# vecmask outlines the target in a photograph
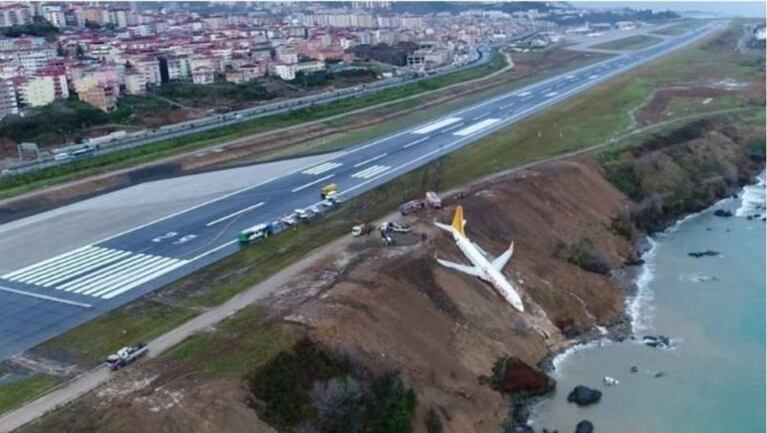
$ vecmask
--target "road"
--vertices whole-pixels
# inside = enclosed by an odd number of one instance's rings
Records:
[[[717,25],[710,24],[676,38],[671,38],[655,46],[578,69],[456,111],[433,120],[339,152],[317,162],[222,195],[94,242],[84,242],[75,249],[35,263],[27,263],[0,276],[0,359],[7,358],[234,253],[240,249],[235,237],[243,229],[319,205],[319,191],[322,186],[332,182],[338,185],[341,200],[356,196],[509,125],[650,60],[687,44],[713,30]],[[45,236],[45,233],[28,233],[28,236]]]

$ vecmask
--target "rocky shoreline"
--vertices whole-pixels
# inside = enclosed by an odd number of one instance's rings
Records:
[[[599,341],[621,342],[631,340],[651,338],[653,342],[646,344],[652,347],[671,346],[668,337],[661,336],[639,336],[634,333],[633,326],[634,319],[629,312],[629,303],[638,293],[637,279],[645,264],[644,258],[651,247],[650,238],[654,235],[665,231],[691,216],[709,209],[723,200],[738,198],[744,187],[758,183],[757,175],[763,168],[750,174],[752,180],[731,187],[719,196],[712,198],[704,209],[694,208],[680,215],[670,216],[654,227],[638,236],[633,245],[639,258],[635,263],[628,264],[620,269],[613,269],[611,277],[625,290],[626,298],[625,307],[616,320],[602,329],[593,328],[570,340],[571,344],[550,353],[537,364],[538,368],[554,382],[545,392],[525,395],[508,396],[511,402],[511,430],[506,431],[521,433],[536,433],[529,424],[531,411],[533,407],[552,396],[556,385],[552,377],[556,370],[555,362],[557,358],[569,352]],[[576,432],[592,431],[593,426],[585,420],[576,426]],[[717,216],[730,217],[720,212]],[[544,429],[541,433],[551,433]]]

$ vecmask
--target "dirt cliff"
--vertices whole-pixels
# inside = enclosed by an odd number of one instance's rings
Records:
[[[443,415],[444,431],[464,432],[497,430],[508,414],[508,407],[501,395],[477,379],[489,374],[498,357],[512,355],[533,366],[551,351],[564,346],[568,336],[615,322],[622,310],[625,291],[609,276],[585,270],[572,260],[574,246],[587,243],[609,269],[617,269],[635,255],[631,242],[611,229],[612,222],[629,211],[630,201],[601,176],[599,167],[590,159],[557,162],[473,186],[459,198],[447,200],[445,208],[409,218],[407,222],[427,240],[390,248],[363,238],[317,272],[335,272],[343,275],[316,298],[305,303],[293,313],[309,326],[312,337],[337,351],[352,346],[365,357],[364,364],[380,370],[396,367],[417,391],[421,418],[431,409]],[[447,221],[458,202],[464,207],[468,234],[473,241],[492,254],[507,249],[509,240],[515,240],[515,254],[504,273],[521,289],[527,311],[521,314],[509,306],[491,287],[477,279],[437,265],[435,255],[459,262],[466,261],[449,236],[432,226],[432,219]]]

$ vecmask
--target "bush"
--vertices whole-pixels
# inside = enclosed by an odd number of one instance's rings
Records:
[[[372,394],[370,428],[373,433],[410,433],[412,429],[412,419],[414,414],[416,399],[414,392],[410,389],[405,388],[398,374],[392,373],[375,379],[371,385]]]
[[[571,246],[568,261],[573,264],[587,271],[603,275],[607,275],[610,271],[610,267],[607,261],[602,254],[597,251],[591,240],[587,239],[582,239]]]
[[[373,433],[410,433],[412,429],[416,398],[413,391],[405,387],[398,373],[390,373],[375,378],[360,366],[350,364],[348,358],[344,359],[331,355],[319,347],[307,337],[297,343],[292,350],[278,355],[256,373],[250,381],[250,389],[263,402],[257,409],[261,418],[280,431],[336,433],[368,432]]]
[[[264,420],[275,427],[284,429],[298,424],[302,421],[314,417],[314,412],[309,393],[316,380],[326,380],[343,374],[344,370],[336,361],[306,337],[298,342],[290,352],[283,352],[272,359],[251,381],[251,390],[265,402],[265,407],[261,415]]]

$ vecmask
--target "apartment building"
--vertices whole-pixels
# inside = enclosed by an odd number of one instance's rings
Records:
[[[0,3],[0,28],[29,24],[32,22],[33,13],[30,6],[18,3]]]

